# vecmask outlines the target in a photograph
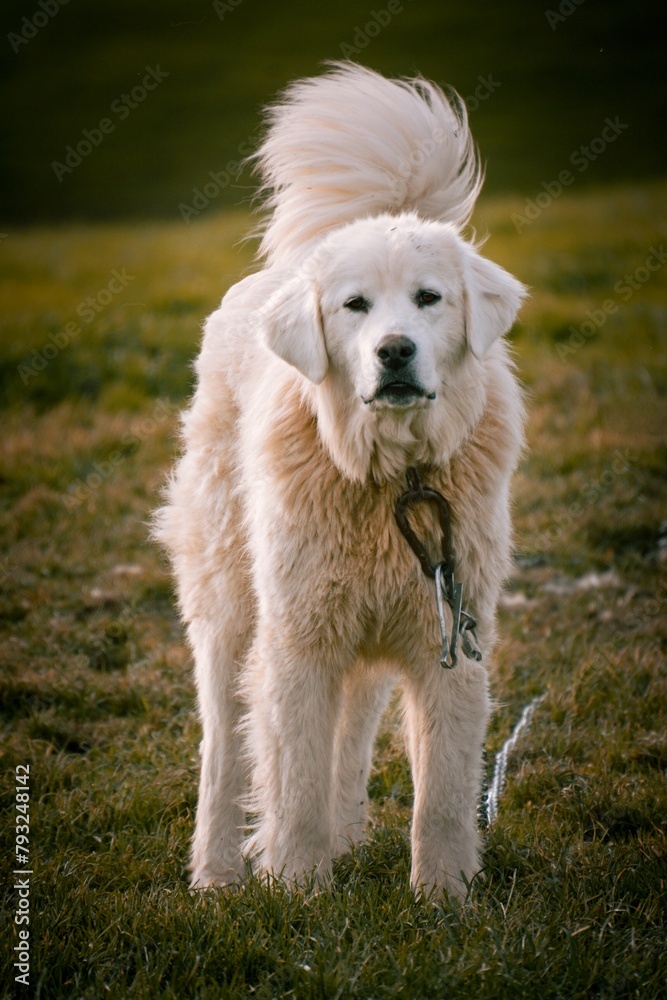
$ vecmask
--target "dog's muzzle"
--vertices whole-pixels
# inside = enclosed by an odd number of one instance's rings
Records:
[[[376,350],[379,372],[377,387],[373,395],[363,400],[365,404],[378,403],[394,407],[410,407],[419,399],[435,399],[435,393],[428,393],[413,372],[413,363],[417,350],[413,340],[403,335],[393,334],[384,338],[379,344]]]

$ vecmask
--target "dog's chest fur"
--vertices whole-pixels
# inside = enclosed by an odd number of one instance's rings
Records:
[[[342,477],[319,438],[316,418],[305,409],[301,400],[288,394],[274,411],[271,425],[253,436],[257,447],[243,476],[249,487],[245,505],[258,597],[270,590],[270,606],[282,608],[282,627],[300,628],[328,643],[345,645],[367,655],[404,654],[415,632],[427,633],[436,644],[438,635],[433,586],[395,521],[396,500],[408,488],[407,477],[379,483],[370,478],[361,484]],[[459,560],[458,577],[469,577],[468,602],[471,611],[486,619],[489,602],[488,581],[468,540],[481,538],[488,554],[489,535],[478,523],[480,507],[473,494],[485,485],[456,474],[456,461],[443,470],[428,465],[421,469],[424,484],[440,491],[450,502],[454,545]],[[421,505],[409,511],[410,524],[426,547],[433,565],[442,558],[440,528],[434,507]],[[497,560],[491,557],[492,578]]]

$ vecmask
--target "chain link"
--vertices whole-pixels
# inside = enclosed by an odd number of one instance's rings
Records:
[[[451,516],[449,503],[442,494],[431,488],[423,486],[417,468],[411,467],[407,470],[408,490],[397,499],[395,517],[399,528],[418,558],[424,574],[435,579],[436,602],[442,641],[441,667],[452,670],[457,664],[457,650],[459,638],[466,656],[480,662],[482,658],[476,635],[476,621],[472,615],[462,608],[463,583],[456,583],[454,577],[456,561],[452,543]],[[423,544],[410,526],[407,516],[407,508],[423,502],[433,504],[437,510],[440,524],[442,560],[433,565]],[[444,604],[449,606],[452,616],[452,636],[448,639]]]

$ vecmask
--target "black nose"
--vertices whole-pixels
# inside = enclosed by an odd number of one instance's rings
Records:
[[[416,353],[416,344],[406,336],[397,334],[388,336],[381,341],[376,350],[376,354],[384,368],[393,371],[399,370],[407,366]]]

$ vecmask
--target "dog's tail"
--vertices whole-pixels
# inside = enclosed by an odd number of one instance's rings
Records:
[[[415,211],[425,218],[464,224],[470,216],[483,179],[477,152],[470,134],[465,105],[455,92],[444,93],[438,86],[423,79],[391,80],[351,62],[334,62],[326,75],[294,82],[267,112],[268,132],[253,158],[263,179],[260,191],[265,197],[266,218],[259,230],[262,240],[259,252],[271,262],[290,260],[329,229],[355,219],[387,212]]]

